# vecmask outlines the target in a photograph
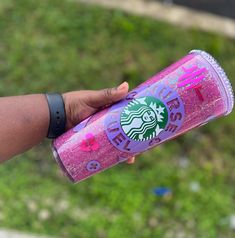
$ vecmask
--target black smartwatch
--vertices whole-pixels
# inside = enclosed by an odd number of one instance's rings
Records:
[[[59,136],[65,132],[66,120],[65,106],[64,103],[62,95],[58,93],[46,93],[45,95],[47,99],[50,115],[49,129],[48,130],[47,138],[52,139],[53,139]]]

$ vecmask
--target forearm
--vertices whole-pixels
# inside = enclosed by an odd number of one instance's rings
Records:
[[[33,95],[18,96],[10,97],[6,97],[0,98],[0,161],[6,160],[31,148],[35,145],[39,143],[46,137],[49,125],[49,111],[45,95],[41,94],[35,94]]]

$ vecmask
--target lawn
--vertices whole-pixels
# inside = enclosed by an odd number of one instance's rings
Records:
[[[32,150],[0,166],[0,223],[2,227],[68,238],[121,238],[152,238],[158,237],[175,238],[179,237],[212,238],[234,237],[235,233],[231,229],[230,219],[235,213],[235,133],[234,112],[230,116],[217,120],[137,157],[135,165],[122,164],[75,185],[62,176],[50,150],[50,142],[46,141]],[[67,0],[0,0],[0,96],[57,91],[62,92],[78,89],[96,89],[115,86],[127,80],[132,88],[195,48],[206,50],[215,56],[224,67],[232,82],[235,83],[235,41],[220,36],[199,31],[195,29],[187,30],[164,23],[126,14],[122,12],[105,10],[101,8],[83,5]],[[158,197],[153,193],[153,189],[160,186],[167,187],[172,191],[172,195],[167,197]]]

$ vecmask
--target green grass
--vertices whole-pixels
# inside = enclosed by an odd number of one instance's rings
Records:
[[[0,166],[0,226],[27,231],[55,235],[66,238],[88,238],[92,237],[105,238],[133,237],[138,238],[166,237],[170,238],[181,237],[211,238],[218,237],[234,237],[234,233],[229,226],[229,217],[235,213],[235,143],[235,114],[233,113],[228,117],[220,119],[161,146],[138,157],[136,163],[130,166],[123,164],[93,177],[76,185],[71,184],[61,175],[50,150],[49,142],[45,142],[32,150]],[[55,91],[61,92],[78,89],[97,89],[114,86],[125,80],[129,82],[132,88],[195,48],[206,50],[215,56],[222,64],[234,84],[235,82],[235,42],[217,35],[200,32],[195,29],[187,30],[164,23],[125,14],[119,11],[110,11],[61,0],[42,0],[38,1],[24,0],[0,0],[0,96]],[[153,194],[152,189],[159,186],[165,186],[172,189],[172,197],[168,199],[160,199]],[[193,182],[200,185],[199,191],[194,192],[189,188]],[[181,166],[183,158],[188,161],[187,166]]]

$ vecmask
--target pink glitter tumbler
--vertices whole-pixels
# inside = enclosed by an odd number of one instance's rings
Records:
[[[223,70],[211,55],[203,51],[197,50],[193,50],[189,54],[129,92],[126,98],[99,112],[91,116],[70,130],[53,141],[52,147],[55,158],[67,176],[74,182],[78,182],[119,163],[175,137],[218,117],[229,114],[232,110],[234,102],[232,87]]]

